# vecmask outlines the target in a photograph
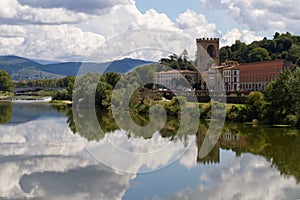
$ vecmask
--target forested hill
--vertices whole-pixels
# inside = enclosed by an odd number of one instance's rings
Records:
[[[227,60],[235,60],[241,63],[250,62],[279,59],[285,59],[291,61],[299,66],[300,66],[300,36],[293,35],[288,32],[283,34],[276,32],[271,40],[266,38],[260,41],[255,41],[248,45],[242,42],[238,41],[234,44],[230,46],[225,46],[220,49],[220,61],[221,63]]]
[[[125,73],[129,71],[138,66],[153,63],[153,62],[135,59],[127,58],[121,60],[117,60],[112,62],[97,63],[93,63],[85,62],[87,63],[77,62],[65,62],[61,63],[47,64],[43,65],[39,63],[26,58],[15,56],[0,56],[0,70],[5,70],[11,75],[12,79],[16,81],[21,80],[28,80],[30,79],[35,80],[47,78],[53,79],[54,78],[60,78],[66,76],[76,76],[80,68],[81,73],[92,72],[104,72],[104,73],[112,71],[119,73]]]

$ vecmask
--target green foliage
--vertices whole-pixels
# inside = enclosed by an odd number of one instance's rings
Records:
[[[51,91],[41,90],[37,92],[37,95],[40,96],[53,96],[57,93],[55,91]]]
[[[71,98],[68,94],[68,91],[65,89],[57,91],[56,91],[54,95],[52,97],[53,100],[71,100]]]
[[[226,120],[236,122],[244,122],[249,120],[248,114],[248,110],[246,106],[247,105],[234,105],[227,111],[226,116]]]
[[[161,58],[159,62],[161,64],[165,65],[174,69],[183,70],[189,70],[194,71],[196,70],[194,66],[192,61],[190,61],[188,57],[188,53],[185,49],[179,57],[177,54],[173,54],[171,55],[167,58]],[[166,70],[162,68],[160,71]]]
[[[267,86],[266,91],[266,99],[269,103],[267,108],[268,116],[272,122],[277,123],[286,123],[288,124],[294,121],[294,125],[298,125],[300,117],[300,69],[298,68],[294,71],[287,70],[281,74],[272,82]],[[294,114],[298,118],[295,120]],[[290,119],[294,118],[293,120]]]
[[[201,104],[199,105],[200,107],[200,118],[205,119],[210,119],[211,115],[211,100],[209,103],[205,104]]]
[[[237,40],[235,44],[228,46],[222,47],[220,50],[220,62],[224,62],[227,60],[235,60],[241,63],[260,61],[268,60],[273,59],[286,59],[300,66],[300,58],[299,60],[300,52],[300,36],[294,36],[289,33],[281,34],[276,32],[273,39],[269,39],[265,38],[259,41],[255,41],[248,45]]]
[[[109,72],[105,74],[101,77],[101,81],[105,82],[112,86],[114,88],[118,81],[120,80],[121,76],[119,73],[113,72]]]
[[[99,108],[106,108],[110,107],[111,101],[112,90],[112,86],[109,84],[105,82],[100,81],[97,86],[96,90],[95,99],[95,105]]]
[[[246,101],[246,105],[248,112],[248,117],[253,120],[254,119],[260,120],[264,119],[265,116],[266,102],[264,98],[264,95],[260,92],[251,92],[247,97]]]
[[[0,91],[7,92],[11,92],[13,87],[13,84],[10,76],[6,71],[2,70],[0,70]]]
[[[21,88],[30,87],[42,87],[59,88],[64,88],[68,87],[69,83],[75,81],[75,77],[73,76],[68,76],[63,78],[57,79],[47,79],[31,80],[25,81],[27,80],[21,80],[17,82],[16,81],[15,87]]]
[[[264,61],[265,60],[270,59],[268,51],[264,48],[260,47],[255,47],[257,48],[252,49],[249,54],[249,60],[252,62]]]
[[[165,108],[163,109],[165,109],[168,116],[179,116],[181,112],[181,105],[184,106],[186,102],[186,99],[183,97],[176,97],[169,101],[163,101],[159,103]]]

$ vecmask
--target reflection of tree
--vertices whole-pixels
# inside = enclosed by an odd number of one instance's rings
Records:
[[[300,180],[300,161],[299,157],[300,141],[300,131],[296,129],[285,128],[281,128],[261,127],[262,126],[255,127],[239,124],[227,124],[226,128],[230,127],[234,127],[232,134],[236,134],[240,137],[235,142],[234,140],[225,142],[223,136],[221,139],[221,148],[228,148],[234,151],[238,154],[248,152],[258,155],[264,156],[267,160],[271,162],[273,167],[275,167],[279,170],[281,174],[289,176],[294,176],[299,184]]]
[[[272,163],[272,166],[277,168],[281,174],[295,177],[298,183],[300,182],[300,161],[299,157],[300,141],[300,131],[296,129],[263,127],[260,126],[254,127],[248,125],[232,123],[226,123],[224,127],[222,135],[219,139],[218,143],[206,157],[202,158],[197,157],[197,161],[202,164],[219,163],[219,148],[235,151],[237,156],[239,156],[243,153],[249,152],[253,154],[263,156]],[[207,125],[202,123],[202,126],[197,135],[197,140],[198,152],[207,133]]]
[[[300,158],[299,154],[300,144],[300,132],[296,130],[290,129],[281,129],[279,128],[274,130],[274,129],[269,128],[265,130],[265,137],[264,139],[268,144],[261,154],[267,158],[267,160],[272,161],[272,166],[276,166],[276,167],[280,172],[282,174],[290,176],[291,175],[295,177],[298,183],[300,182]]]
[[[300,181],[300,161],[299,157],[300,141],[300,131],[295,129],[281,128],[259,127],[261,126],[253,127],[248,125],[233,123],[226,123],[224,127],[222,135],[217,144],[207,156],[203,158],[197,157],[197,161],[202,164],[220,163],[220,159],[219,148],[235,151],[237,156],[239,156],[244,153],[250,152],[250,153],[263,156],[272,163],[272,166],[276,167],[281,173],[281,174],[294,176],[299,183]],[[68,120],[69,126],[74,133],[77,133],[76,128],[79,128],[79,134],[83,137],[90,141],[93,140],[99,141],[101,139],[108,133],[119,129],[119,126],[115,123],[114,118],[111,112],[99,110],[95,113],[98,121],[96,125],[91,119],[91,110],[85,111],[79,118],[80,123],[75,125],[72,110],[69,108],[66,113]],[[186,143],[188,135],[192,134],[189,124],[184,124],[180,125],[180,117],[168,117],[166,122],[160,130],[161,136],[168,138],[172,141],[180,140]],[[151,138],[154,133],[153,131],[149,131],[149,133],[143,133],[138,129],[131,129],[131,127],[127,127],[129,119],[123,118],[120,120],[122,129],[128,133],[128,137],[142,137],[146,139]],[[203,142],[204,138],[207,134],[208,126],[207,122],[201,122],[197,134],[197,146],[199,151]],[[142,115],[132,114],[131,117],[138,125],[143,126],[148,125],[150,118],[146,115]],[[3,110],[4,106],[0,105],[1,116],[9,116],[9,114],[4,114]],[[11,104],[10,109],[6,106],[6,113],[11,112]],[[101,129],[98,128],[100,124]],[[181,131],[179,131],[179,125]]]
[[[95,111],[91,109],[88,109],[81,111],[81,116],[77,117],[79,119],[75,119],[80,123],[75,124],[72,109],[66,107],[65,115],[66,114],[68,118],[67,122],[69,126],[73,133],[79,132],[79,134],[90,141],[95,140],[97,141],[104,137],[105,134],[109,133],[121,128],[127,132],[128,136],[141,137],[147,139],[151,138],[156,131],[159,131],[162,137],[170,138],[170,140],[174,140],[178,139],[183,141],[187,143],[188,135],[192,134],[191,130],[191,126],[188,124],[180,125],[180,117],[168,117],[164,126],[160,127],[160,126],[154,123],[152,127],[149,127],[149,131],[148,129],[147,132],[142,132],[140,128],[149,124],[150,120],[149,115],[144,115],[133,113],[131,113],[131,119],[139,126],[135,127],[130,126],[129,119],[124,117],[121,113],[115,117],[120,118],[119,125],[115,122],[113,114],[109,111],[103,110],[96,110],[97,124],[92,120],[94,114],[95,116]],[[156,120],[158,121],[163,120],[158,117]],[[178,132],[179,126],[181,126],[180,132]],[[191,123],[193,121],[191,118]]]
[[[12,116],[12,109],[13,111],[12,107],[13,109],[12,103],[0,103],[0,124],[6,124],[11,120]]]

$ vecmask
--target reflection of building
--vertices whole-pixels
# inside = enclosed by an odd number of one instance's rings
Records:
[[[200,131],[197,135],[197,145],[198,151],[197,158],[197,162],[203,164],[210,164],[219,163],[220,161],[220,148],[225,149],[233,149],[235,150],[237,154],[236,155],[238,156],[242,149],[246,149],[248,145],[247,143],[246,136],[234,134],[231,130],[227,129],[226,129],[222,135],[216,143],[212,149],[205,157],[201,158],[200,156],[200,152],[199,152],[206,136],[207,136],[206,131],[208,130],[202,131]]]
[[[206,134],[204,133],[198,133],[197,136],[197,147],[198,149],[197,162],[203,164],[210,164],[219,163],[220,161],[220,157],[219,146],[220,148],[218,141],[216,144],[210,152],[203,158],[200,157],[200,153],[199,152],[206,136]]]
[[[223,148],[227,149],[229,148],[235,151],[236,152],[236,156],[240,156],[241,152],[246,149],[247,149],[248,145],[246,136],[242,135],[239,135],[232,133],[232,131],[228,129],[226,129],[224,133],[222,135],[220,139],[220,147]]]
[[[174,80],[179,79],[181,78],[179,77],[183,77],[185,78],[190,77],[193,82],[199,81],[198,80],[199,76],[197,72],[196,71],[182,70],[168,70],[170,71],[165,71],[157,72],[155,73],[156,83],[156,84],[165,86],[166,87],[172,88],[176,85],[174,85]]]

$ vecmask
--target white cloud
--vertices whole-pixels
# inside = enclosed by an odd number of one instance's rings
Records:
[[[297,25],[300,21],[299,14],[299,10],[300,2],[297,0],[289,0],[285,1],[277,0],[206,0],[205,3],[210,6],[222,9],[227,11],[230,16],[234,18],[237,22],[245,27],[245,29],[248,29],[252,31],[258,31],[271,34],[277,31],[285,32],[290,31],[297,33],[299,33],[300,29]]]
[[[17,0],[19,1],[21,5],[25,5],[33,7],[42,8],[64,8],[69,10],[90,13],[94,13],[98,11],[96,10],[99,10],[115,6],[115,5],[124,4],[122,5],[130,4],[134,4],[134,0],[88,0],[90,1],[82,0],[58,0],[60,1],[54,0]]]
[[[57,25],[53,26],[47,25],[42,26],[36,25],[28,25],[23,27],[21,32],[17,29],[12,29],[9,34],[5,37],[0,37],[0,44],[2,44],[0,50],[0,54],[5,55],[11,54],[24,56],[26,57],[39,59],[40,58],[54,60],[56,59],[61,60],[82,60],[89,51],[94,48],[100,43],[104,41],[104,37],[98,34],[93,33],[89,32],[85,32],[80,29],[70,25]],[[15,36],[13,35],[19,36],[16,38],[10,38],[9,35]]]
[[[180,14],[177,20],[176,19],[177,25],[180,29],[181,29],[186,33],[190,34],[193,38],[202,37],[217,37],[220,35],[217,30],[216,25],[213,23],[209,23],[206,18],[203,14],[199,14],[194,11],[190,10],[188,10],[185,12]]]
[[[231,45],[237,38],[247,43],[258,38],[256,33],[247,28],[244,30],[233,29],[222,36],[214,23],[208,22],[205,15],[188,10],[180,14],[174,22],[165,13],[160,13],[153,9],[148,10],[143,14],[137,8],[134,0],[119,1],[121,0],[93,0],[83,3],[83,0],[77,0],[70,2],[70,0],[54,1],[56,0],[32,0],[28,1],[20,0],[1,0],[0,5],[0,42],[1,46],[0,51],[1,56],[11,54],[32,58],[65,61],[83,60],[89,54],[91,49],[101,48],[102,42],[105,40],[115,39],[132,31],[143,30],[150,32],[146,29],[155,29],[163,33],[157,37],[151,37],[146,33],[130,37],[126,40],[116,40],[110,49],[105,51],[100,62],[118,58],[124,54],[128,53],[127,49],[134,50],[134,48],[151,47],[151,51],[134,52],[131,54],[135,58],[157,61],[163,56],[166,56],[166,52],[158,51],[155,52],[153,48],[159,48],[178,54],[187,49],[192,60],[196,50],[195,39],[199,37],[219,37],[223,39],[221,44]],[[237,7],[238,1],[228,0],[219,2],[220,5],[228,7],[238,11],[232,12],[233,15],[239,14],[241,9]],[[268,22],[279,26],[283,24],[275,20]],[[218,0],[206,0],[207,4],[212,3],[218,3]],[[168,37],[163,31],[169,31]],[[256,12],[257,16],[262,12]]]
[[[243,30],[241,33],[237,28],[234,28],[222,36],[221,41],[221,46],[225,46],[233,44],[237,40],[239,40],[248,44],[256,40],[260,40],[264,38],[259,36],[258,35],[257,37],[255,32],[247,30]]]
[[[0,25],[0,37],[21,37],[25,36],[25,31],[23,27],[22,26],[10,25]]]
[[[94,19],[87,20],[79,24],[78,27],[88,31],[92,31],[92,32],[104,35],[106,37],[110,37],[117,34],[127,31],[138,29],[147,28],[160,28],[166,30],[174,30],[179,31],[175,27],[173,22],[169,19],[167,15],[158,12],[152,9],[148,10],[144,15],[139,11],[135,5],[116,5],[107,12],[103,14],[93,18]]]
[[[83,13],[76,13],[72,11],[67,10],[63,8],[54,8],[50,9],[34,8],[27,6],[22,6],[15,0],[2,0],[0,3],[0,22],[10,24],[60,24],[73,23],[77,23],[83,20],[86,20],[89,16]]]

